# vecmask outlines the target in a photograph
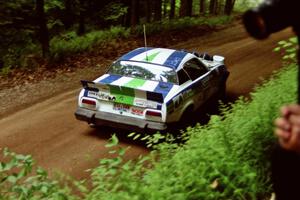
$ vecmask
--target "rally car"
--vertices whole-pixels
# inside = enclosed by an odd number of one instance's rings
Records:
[[[78,103],[78,107],[75,113],[76,118],[94,125],[101,125],[125,128],[136,128],[158,130],[165,130],[170,123],[177,122],[195,110],[215,96],[221,97],[225,94],[226,82],[229,73],[224,64],[224,57],[215,55],[211,56],[183,50],[178,50],[163,48],[150,48],[142,47],[134,50],[122,56],[112,64],[106,73],[93,81],[81,80],[83,88],[79,94]]]

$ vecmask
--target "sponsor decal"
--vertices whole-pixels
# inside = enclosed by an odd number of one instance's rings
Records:
[[[210,79],[210,76],[205,76],[201,81],[201,82],[204,87],[204,88],[208,87],[208,83]]]
[[[88,91],[88,95],[86,96],[90,97],[103,100],[114,101],[116,100],[116,97],[108,94],[106,93],[98,92],[100,93],[92,91]]]
[[[143,114],[143,110],[138,108],[134,108],[134,106],[131,110],[131,112],[132,114],[142,116]]]
[[[134,101],[134,105],[141,107],[145,107],[152,108],[156,109],[158,105],[156,102],[149,101],[140,99],[135,99]]]
[[[116,103],[120,103],[124,104],[133,105],[134,100],[135,96],[134,89],[125,87],[122,87],[110,85],[110,89],[111,95],[115,96],[115,101]]]
[[[186,90],[182,93],[184,101],[185,100],[189,98],[189,97],[193,96],[193,93],[192,89],[187,89],[189,90]]]
[[[122,112],[128,112],[130,110],[130,106],[128,105],[116,103],[113,105],[113,110],[116,110]]]

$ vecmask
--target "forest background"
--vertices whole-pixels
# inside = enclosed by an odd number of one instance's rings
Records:
[[[257,4],[260,0],[144,0],[91,0],[87,1],[81,0],[7,0],[0,3],[0,75],[5,76],[12,73],[13,69],[31,70],[45,64],[53,63],[64,60],[66,57],[82,52],[90,51],[98,46],[117,38],[126,38],[143,34],[141,24],[147,24],[147,34],[156,34],[163,30],[167,31],[176,30],[182,30],[183,34],[188,27],[198,26],[207,23],[209,24],[218,22],[223,23],[225,18],[222,16],[232,16],[236,11],[240,13],[245,9]],[[210,19],[217,16],[216,20],[207,22]]]

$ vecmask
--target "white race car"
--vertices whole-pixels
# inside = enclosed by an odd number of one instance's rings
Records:
[[[194,111],[214,96],[222,97],[225,93],[226,87],[226,81],[229,74],[224,64],[224,57],[220,56],[210,56],[206,54],[198,55],[200,54],[185,51],[163,48],[144,48],[138,48],[124,55],[114,62],[106,73],[93,81],[81,81],[83,86],[78,99],[78,107],[75,113],[76,118],[94,125],[102,125],[125,128],[136,128],[158,130],[162,130],[166,129],[168,124],[180,121],[183,116],[188,116],[189,113]]]

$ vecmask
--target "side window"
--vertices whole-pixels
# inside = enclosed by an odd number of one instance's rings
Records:
[[[177,72],[178,76],[179,85],[180,85],[188,81],[189,79],[190,81],[190,79],[187,74],[182,68],[181,70],[180,70]]]
[[[208,70],[198,59],[194,58],[186,62],[183,68],[188,74],[189,77],[193,80],[197,79],[199,77],[208,72]]]

